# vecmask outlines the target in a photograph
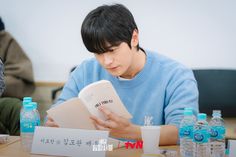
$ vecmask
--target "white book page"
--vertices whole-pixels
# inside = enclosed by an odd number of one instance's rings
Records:
[[[59,127],[66,128],[72,128],[83,129],[96,130],[96,129],[90,118],[90,114],[87,109],[79,98],[73,98],[71,99],[66,101],[48,110],[47,113],[59,126]]]
[[[95,82],[89,85],[82,89],[78,96],[83,102],[86,107],[91,114],[100,118],[104,120],[106,120],[106,118],[98,109],[99,106],[104,106],[110,110],[118,115],[128,119],[132,118],[132,115],[128,112],[126,108],[120,99],[114,88],[110,82],[106,80],[100,80],[102,81]]]

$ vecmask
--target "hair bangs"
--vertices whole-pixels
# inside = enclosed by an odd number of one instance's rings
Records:
[[[97,29],[96,31],[94,30],[93,32],[89,31],[86,33],[90,33],[85,36],[88,37],[92,37],[89,39],[84,39],[90,42],[84,42],[86,43],[86,47],[90,52],[100,54],[110,51],[111,51],[113,46],[117,46],[122,42],[118,39],[113,37],[118,35],[113,35],[115,34],[111,32],[113,31],[107,31],[107,27],[105,32],[105,29]]]

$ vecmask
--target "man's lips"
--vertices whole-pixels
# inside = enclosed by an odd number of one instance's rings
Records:
[[[110,70],[114,70],[118,68],[118,66],[114,67],[107,67],[106,69]]]

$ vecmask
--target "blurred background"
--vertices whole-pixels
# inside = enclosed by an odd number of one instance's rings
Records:
[[[145,49],[156,51],[174,59],[193,69],[236,69],[236,0],[138,0],[118,0],[116,1],[108,0],[21,0],[0,0],[0,15],[5,24],[6,29],[15,38],[32,61],[35,80],[37,87],[32,98],[41,104],[39,108],[43,117],[46,109],[53,103],[51,96],[53,90],[62,86],[67,79],[71,68],[81,63],[83,60],[93,56],[92,54],[87,51],[82,42],[80,31],[82,22],[89,11],[103,4],[121,3],[128,7],[133,14],[139,28],[140,38],[140,45]]]
[[[133,14],[140,31],[140,44],[143,48],[159,52],[176,60],[192,68],[223,68],[236,69],[236,9],[236,0],[138,0],[119,0],[115,1],[107,0],[29,0],[0,0],[0,15],[6,26],[6,30],[10,32],[16,39],[30,58],[33,64],[34,74],[36,82],[59,82],[63,83],[67,80],[70,69],[74,66],[79,64],[85,59],[93,55],[88,53],[82,42],[80,32],[81,24],[87,13],[96,7],[103,4],[121,3],[128,7]]]

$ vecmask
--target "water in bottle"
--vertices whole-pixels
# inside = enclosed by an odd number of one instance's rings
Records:
[[[221,111],[219,110],[213,110],[212,118],[210,122],[209,121],[210,131],[210,137],[211,155],[213,157],[224,157],[225,153],[225,130],[224,121],[221,117]]]
[[[33,107],[33,111],[34,111],[36,115],[35,114],[36,118],[36,126],[40,126],[40,115],[38,109],[37,110],[38,104],[36,102],[32,102],[30,103]]]
[[[33,110],[33,106],[30,104],[28,104],[23,106],[23,110],[20,121],[21,140],[21,144],[24,150],[29,151],[31,150],[31,148],[33,137],[36,122],[36,118],[35,113]]]
[[[180,123],[179,133],[180,141],[180,152],[182,157],[192,157],[194,156],[193,149],[193,140],[192,142],[193,136],[193,128],[196,121],[196,119],[194,115],[193,114],[192,108],[185,108],[184,112],[184,116],[181,122]]]
[[[210,157],[210,151],[209,140],[210,136],[209,133],[209,129],[208,122],[206,120],[207,115],[203,113],[199,113],[198,115],[198,119],[194,126],[193,133],[194,151],[195,157]]]

